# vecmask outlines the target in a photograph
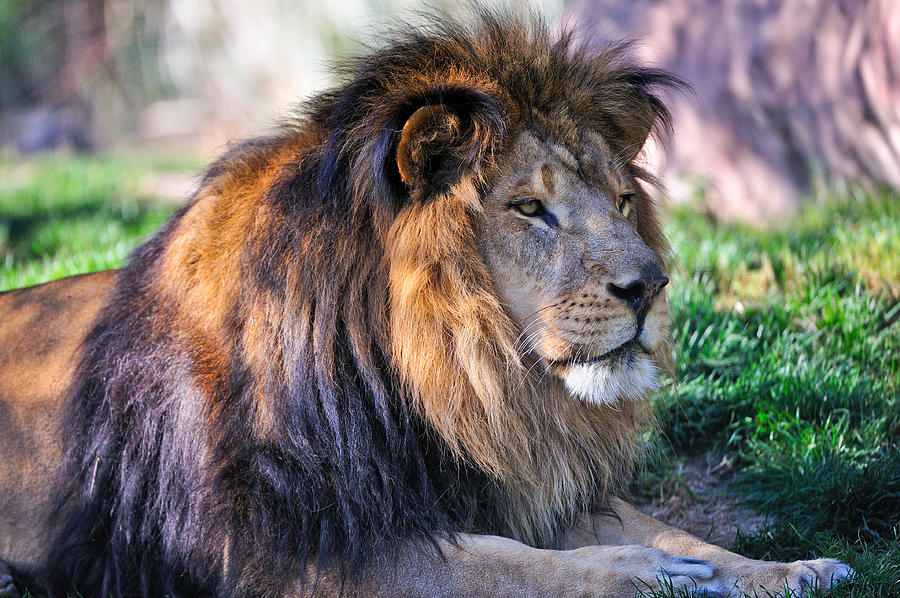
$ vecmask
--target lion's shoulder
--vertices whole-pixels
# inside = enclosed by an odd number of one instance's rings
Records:
[[[64,278],[35,286],[0,293],[0,320],[4,321],[0,329],[0,399],[8,409],[14,409],[15,404],[28,403],[60,402],[77,361],[77,351],[118,278],[118,271],[106,271]]]
[[[48,360],[53,360],[56,355],[71,350],[79,345],[118,277],[118,271],[109,270],[95,273],[73,276],[34,286],[0,293],[0,317],[4,323],[0,332],[0,384],[22,376],[20,372],[32,362],[46,372]]]

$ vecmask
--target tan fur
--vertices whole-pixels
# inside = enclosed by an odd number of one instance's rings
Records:
[[[748,559],[703,541],[642,514],[623,501],[617,499],[612,502],[612,512],[604,516],[587,518],[572,530],[562,550],[540,550],[502,537],[462,534],[455,543],[440,541],[438,545],[439,552],[415,550],[397,552],[374,567],[355,589],[342,588],[337,580],[326,576],[316,594],[316,598],[344,596],[362,597],[375,596],[391,597],[404,596],[495,598],[595,596],[605,598],[629,598],[664,585],[685,591],[698,590],[700,595],[740,598],[773,596],[787,588],[791,597],[804,596],[813,589],[825,590],[847,573],[846,567],[832,558],[778,563]],[[714,572],[710,577],[682,575],[711,565]],[[704,559],[704,565],[692,559]]]
[[[27,570],[35,566],[47,552],[49,539],[56,522],[48,521],[50,490],[62,449],[58,429],[62,416],[62,398],[74,368],[77,351],[90,323],[103,304],[116,279],[116,273],[111,271],[68,278],[47,284],[0,294],[0,420],[0,559]]]

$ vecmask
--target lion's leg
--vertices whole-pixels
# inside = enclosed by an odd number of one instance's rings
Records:
[[[821,559],[783,563],[752,560],[701,540],[686,532],[667,525],[643,513],[621,500],[615,498],[611,504],[616,516],[609,515],[593,517],[588,520],[569,536],[567,543],[570,547],[594,544],[637,544],[658,548],[669,553],[685,555],[710,561],[719,568],[716,578],[736,596],[743,592],[752,595],[764,588],[774,591],[782,590],[787,586],[794,592],[794,596],[801,596],[813,588],[826,589],[836,582],[852,574],[852,570],[846,565],[834,559]]]
[[[0,560],[0,598],[19,598],[20,594],[15,584],[11,573],[7,566]]]
[[[718,584],[708,582],[715,575],[715,567],[704,561],[667,554],[661,550],[638,546],[592,546],[566,551],[536,549],[507,538],[462,534],[455,543],[439,542],[441,554],[427,546],[393,553],[378,566],[372,568],[350,594],[360,596],[448,598],[452,597],[505,598],[590,596],[620,598],[636,596],[638,588],[659,587],[659,578],[667,578],[675,587],[704,588],[713,596],[717,595]],[[320,586],[314,593],[318,597],[323,593]]]

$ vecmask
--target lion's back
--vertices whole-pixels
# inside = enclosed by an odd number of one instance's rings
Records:
[[[0,443],[0,560],[27,569],[41,560],[48,547],[46,524],[50,484],[62,454],[59,420],[62,413],[62,399],[74,368],[78,348],[116,279],[117,271],[108,271],[66,278],[37,286],[0,293]]]

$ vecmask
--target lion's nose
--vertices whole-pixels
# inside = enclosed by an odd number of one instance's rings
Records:
[[[633,309],[638,318],[639,325],[642,325],[643,321],[653,302],[663,287],[665,287],[669,280],[665,273],[653,262],[647,262],[637,277],[625,277],[626,282],[620,284],[614,283],[607,283],[608,292],[622,301]]]

